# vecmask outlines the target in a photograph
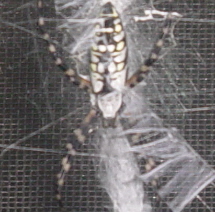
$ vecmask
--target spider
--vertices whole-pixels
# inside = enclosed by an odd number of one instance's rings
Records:
[[[170,32],[173,21],[176,17],[180,17],[180,15],[176,13],[162,13],[165,17],[163,27],[161,32],[151,50],[148,56],[140,67],[132,76],[128,77],[128,48],[126,40],[126,36],[120,15],[114,6],[111,2],[108,2],[102,6],[100,17],[104,21],[95,24],[95,29],[94,42],[90,49],[89,68],[89,76],[80,75],[76,70],[70,68],[64,63],[62,59],[57,56],[56,52],[57,52],[55,44],[50,40],[50,36],[45,32],[45,19],[40,15],[38,23],[43,35],[44,40],[46,40],[48,44],[48,49],[54,59],[55,63],[73,83],[83,89],[87,89],[90,94],[92,105],[92,107],[90,111],[83,121],[80,127],[73,132],[80,143],[84,143],[89,132],[89,125],[94,118],[100,114],[102,117],[104,127],[114,128],[117,117],[123,103],[123,89],[126,87],[131,88],[143,81],[150,71],[150,67],[159,59],[159,54],[164,44],[164,40]],[[67,144],[68,154],[63,158],[61,171],[58,175],[57,192],[57,197],[60,207],[63,207],[59,189],[63,186],[65,174],[70,170],[70,160],[76,153],[75,147],[71,144]],[[40,14],[44,6],[42,0],[38,0],[38,9]],[[148,13],[146,20],[152,19],[152,13]]]

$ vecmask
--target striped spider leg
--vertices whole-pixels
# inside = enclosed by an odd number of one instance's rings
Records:
[[[65,74],[70,80],[72,82],[76,85],[79,85],[79,87],[85,89],[85,88],[89,88],[90,90],[91,84],[91,83],[88,77],[80,74],[75,70],[67,66],[67,65],[57,54],[57,50],[55,44],[51,39],[49,34],[46,31],[46,22],[44,17],[42,16],[44,8],[45,8],[45,3],[42,1],[44,0],[38,0],[37,4],[39,16],[38,24],[43,38],[47,43],[48,45],[48,50],[51,54],[55,63]]]
[[[158,60],[158,55],[163,45],[163,41],[169,32],[172,23],[172,19],[169,15],[165,20],[163,30],[156,43],[153,47],[149,56],[141,67],[131,78],[127,79],[128,73],[127,59],[128,55],[125,32],[119,15],[112,3],[108,2],[102,6],[102,10],[100,16],[101,21],[96,24],[95,27],[94,43],[91,48],[90,53],[90,70],[89,77],[80,75],[78,72],[66,66],[62,59],[57,56],[55,44],[51,40],[49,34],[46,33],[45,28],[45,20],[41,15],[38,23],[44,38],[48,42],[49,50],[57,66],[64,71],[65,74],[69,77],[71,81],[83,88],[87,88],[90,92],[92,106],[91,110],[82,123],[79,129],[74,130],[74,134],[80,143],[84,143],[89,132],[89,125],[99,112],[102,117],[104,127],[114,127],[118,112],[122,106],[123,100],[123,96],[122,92],[125,86],[133,87],[134,85],[143,80],[144,76],[149,72],[149,68]],[[60,208],[63,209],[62,198],[61,200],[60,190],[64,183],[65,174],[70,170],[72,157],[77,153],[73,144],[67,144],[68,154],[62,159],[62,168],[58,176],[58,180],[56,192]],[[44,7],[42,0],[38,0],[38,8],[40,15]]]
[[[175,22],[175,19],[181,17],[181,15],[175,12],[164,12],[154,9],[152,10],[145,10],[145,17],[134,17],[135,21],[145,21],[152,20],[156,19],[152,16],[155,15],[163,16],[164,22],[161,33],[159,35],[148,56],[143,63],[143,65],[126,81],[126,85],[130,87],[133,87],[144,80],[147,75],[150,71],[150,69],[159,58],[159,53],[161,52],[164,42],[165,38],[171,33],[173,22]],[[147,158],[145,166],[145,172],[149,172],[156,166],[156,162],[151,158]],[[158,190],[159,185],[159,181],[158,179],[154,179],[151,183],[154,191]],[[156,208],[160,208],[160,198],[158,194],[157,193],[155,197],[156,199]],[[132,140],[135,142],[135,136],[138,140],[138,137],[141,135],[136,134]]]
[[[64,184],[64,181],[66,173],[68,173],[71,167],[71,165],[72,157],[76,155],[77,151],[76,152],[77,147],[77,143],[74,142],[74,146],[71,142],[66,145],[67,151],[67,152],[66,156],[62,159],[61,164],[62,166],[60,171],[57,176],[57,183],[55,192],[56,194],[56,198],[57,198],[60,209],[63,210],[64,208],[61,196],[61,189]],[[95,118],[96,118],[97,113],[96,110],[92,109],[90,111],[81,124],[80,128],[77,129],[73,131],[73,133],[75,136],[80,145],[81,145],[85,142],[86,138],[89,133],[89,128],[91,121]]]
[[[163,47],[165,38],[172,32],[174,22],[176,22],[177,18],[183,17],[178,13],[176,12],[167,12],[159,11],[155,9],[151,9],[149,10],[145,10],[145,16],[143,17],[135,17],[134,20],[137,21],[142,21],[142,22],[150,20],[155,20],[154,15],[164,17],[160,19],[164,20],[164,22],[161,33],[159,35],[148,56],[143,63],[143,65],[126,81],[126,85],[130,87],[133,87],[140,82],[142,82],[150,71],[150,69],[159,58],[159,55]]]
[[[88,92],[91,88],[91,82],[87,76],[84,76],[80,74],[75,70],[74,70],[67,66],[67,65],[61,58],[57,56],[57,52],[55,44],[50,38],[50,36],[46,31],[46,24],[45,19],[42,15],[43,10],[45,6],[44,2],[42,0],[38,0],[38,7],[39,17],[40,15],[38,22],[39,28],[45,41],[46,41],[48,45],[48,49],[55,63],[65,74],[69,79],[72,82],[76,85],[83,89],[88,89]],[[58,204],[61,210],[63,210],[63,203],[61,199],[60,190],[64,183],[65,174],[69,171],[71,166],[70,162],[72,158],[76,153],[75,146],[70,143],[66,145],[66,147],[68,151],[67,155],[63,158],[61,164],[62,166],[61,170],[57,176],[57,183],[55,192],[56,194],[56,199],[58,200]],[[89,130],[88,128],[91,121],[96,115],[96,111],[92,108],[90,111],[83,121],[79,129],[74,130],[74,132],[73,132],[80,144],[84,143],[85,140]]]

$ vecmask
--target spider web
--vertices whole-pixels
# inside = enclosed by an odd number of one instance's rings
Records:
[[[60,168],[60,160],[65,153],[64,148],[68,137],[72,131],[88,112],[90,105],[88,95],[67,82],[59,71],[54,65],[38,33],[36,24],[38,16],[36,10],[35,1],[21,1],[9,0],[0,2],[1,15],[0,19],[1,27],[0,37],[1,97],[1,152],[1,183],[0,187],[1,195],[0,208],[4,211],[58,211],[58,207],[54,197],[54,187],[55,177]],[[213,1],[207,0],[207,2],[195,1],[174,1],[170,4],[166,1],[153,1],[157,10],[176,11],[184,16],[176,26],[174,32],[177,45],[156,64],[146,82],[147,84],[144,89],[145,95],[154,111],[163,119],[166,125],[177,127],[190,145],[214,168],[214,89],[214,33],[215,15],[213,9],[215,5]],[[100,186],[95,174],[96,170],[92,161],[93,145],[86,144],[82,150],[87,154],[78,156],[74,162],[72,170],[68,177],[63,195],[67,208],[76,211],[109,211],[110,201],[105,191]],[[141,2],[135,1],[131,9],[124,11],[123,19],[127,27],[127,32],[132,38],[129,46],[132,51],[131,58],[135,61],[132,65],[135,69],[141,60],[141,56],[146,56],[155,39],[160,23],[139,23],[134,26],[129,18],[137,15],[141,16],[146,5]],[[63,40],[66,45],[63,35],[56,32],[56,18],[52,3],[47,1],[50,6],[47,14],[50,19],[50,33],[59,44]],[[201,192],[200,196],[213,211],[215,206],[214,199],[214,188],[212,184]],[[209,211],[203,203],[196,198],[192,203],[182,211]],[[75,65],[80,64],[81,52],[78,52]],[[85,60],[83,67],[79,69],[83,70],[87,63]],[[86,8],[92,7],[89,2]],[[163,53],[171,47],[167,46]],[[66,56],[67,52],[60,51]],[[79,12],[87,17],[86,13]],[[144,35],[138,39],[139,34]],[[97,1],[89,1],[93,4]],[[129,5],[130,1],[124,1]],[[89,142],[93,142],[92,137]]]

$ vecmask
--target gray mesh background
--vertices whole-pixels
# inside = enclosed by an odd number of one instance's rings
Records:
[[[58,211],[58,207],[54,197],[54,188],[55,178],[60,168],[60,161],[65,152],[64,147],[67,141],[67,137],[87,113],[90,107],[88,95],[75,87],[66,80],[55,66],[38,33],[36,22],[38,17],[34,1],[26,0],[19,1],[15,0],[0,0],[0,95],[0,128],[0,148],[1,152],[0,161],[0,208],[2,212],[45,211]],[[214,144],[215,126],[215,100],[214,93],[215,89],[214,72],[215,62],[214,58],[215,42],[215,0],[197,0],[181,1],[172,1],[171,10],[187,15],[176,25],[174,32],[178,46],[168,53],[165,62],[160,63],[160,71],[168,69],[167,73],[175,72],[174,63],[178,62],[175,80],[178,92],[173,95],[163,90],[152,90],[156,87],[147,86],[148,95],[152,105],[166,123],[179,129],[190,144],[211,166],[215,168],[215,148]],[[63,193],[64,201],[68,211],[108,211],[108,199],[104,191],[100,188],[96,178],[93,164],[90,157],[77,156],[73,162],[73,167],[68,177]],[[213,211],[215,210],[215,187],[211,185],[199,194]],[[185,208],[183,212],[210,212],[200,200],[196,199]],[[170,83],[166,78],[155,79],[151,78],[158,84]],[[86,144],[82,149],[83,152],[92,152],[91,145]],[[160,2],[161,9],[169,9],[167,4]],[[55,17],[50,3],[50,17]],[[151,97],[150,93],[155,93]]]

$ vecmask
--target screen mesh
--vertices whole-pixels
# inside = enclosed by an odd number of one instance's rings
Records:
[[[1,109],[0,118],[1,129],[0,138],[0,207],[2,212],[25,211],[59,211],[57,202],[55,198],[55,190],[56,176],[60,169],[60,162],[65,152],[65,146],[72,132],[81,122],[90,109],[89,95],[69,82],[54,64],[41,37],[37,26],[38,14],[35,1],[25,0],[20,1],[14,0],[1,0],[0,5],[0,62],[1,98],[0,105]],[[178,128],[186,141],[215,169],[215,148],[214,144],[215,112],[214,50],[215,46],[215,0],[177,1],[154,1],[154,5],[158,10],[175,11],[184,15],[175,27],[174,34],[177,45],[170,48],[168,52],[157,64],[147,80],[146,94],[151,106],[164,121],[165,125]],[[90,138],[80,150],[87,154],[75,157],[72,165],[72,169],[66,179],[66,183],[62,192],[63,200],[68,211],[111,211],[110,201],[105,191],[101,186],[97,178],[95,165],[92,161],[92,155],[94,146],[89,144],[94,139]],[[212,184],[205,188],[182,212],[207,212],[215,210],[215,185]],[[51,20],[48,29],[54,40],[62,40],[61,35],[56,30],[56,17],[53,2],[46,1],[50,10],[44,11]],[[141,31],[151,45],[156,37],[153,30],[154,22],[145,24],[138,24],[137,29]],[[146,4],[142,1],[136,1],[131,10],[127,11],[130,17],[141,13]],[[135,33],[135,27],[127,33]],[[62,56],[67,53],[61,51]]]

